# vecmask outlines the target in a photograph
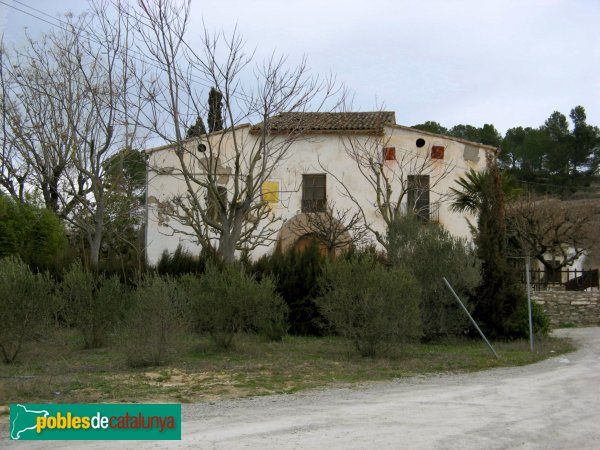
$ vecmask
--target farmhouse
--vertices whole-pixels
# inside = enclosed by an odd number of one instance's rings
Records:
[[[146,246],[148,261],[155,264],[164,250],[174,251],[179,244],[193,253],[200,252],[198,234],[204,232],[198,227],[206,227],[209,237],[211,227],[226,219],[222,206],[229,202],[247,200],[258,206],[245,217],[244,231],[253,232],[258,238],[237,246],[236,251],[246,249],[253,259],[272,251],[278,246],[283,249],[302,245],[311,234],[311,215],[340,213],[341,219],[355,217],[372,232],[366,234],[376,244],[373,233],[385,231],[385,213],[399,207],[400,211],[413,210],[421,220],[439,222],[454,235],[470,239],[469,217],[450,210],[449,190],[458,178],[471,169],[478,171],[486,167],[487,156],[494,157],[496,149],[490,146],[426,132],[396,124],[394,112],[323,113],[300,112],[280,114],[271,118],[268,123],[240,125],[217,132],[187,139],[178,145],[172,144],[148,150]],[[239,196],[240,191],[251,186],[259,186],[252,198]],[[225,245],[214,234],[213,245]]]

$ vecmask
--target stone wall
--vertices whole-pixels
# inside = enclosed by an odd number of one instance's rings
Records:
[[[600,325],[600,291],[537,291],[533,293],[533,300],[542,306],[553,327],[566,324],[583,325]]]

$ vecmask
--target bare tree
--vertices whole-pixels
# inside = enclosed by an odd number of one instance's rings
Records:
[[[2,40],[0,40],[0,104],[1,126],[0,130],[2,142],[0,152],[0,189],[4,189],[13,199],[20,201],[25,201],[26,183],[29,173],[27,165],[13,146],[10,133],[10,95],[12,88],[13,81],[10,77],[5,68],[5,64],[7,59],[6,51]]]
[[[130,95],[132,74],[140,66],[132,64],[129,54],[131,36],[127,16],[113,16],[106,2],[91,2],[91,13],[77,17],[67,17],[60,29],[56,29],[38,39],[29,38],[27,46],[4,65],[9,71],[11,83],[7,98],[8,127],[6,132],[10,146],[26,164],[31,174],[27,182],[40,189],[47,207],[84,233],[89,247],[89,259],[92,266],[97,266],[104,230],[107,193],[111,186],[105,179],[106,163],[118,149],[132,148],[136,133],[129,113],[139,111],[139,104],[130,105],[140,96]]]
[[[270,213],[269,205],[261,197],[261,186],[285,159],[292,144],[302,137],[302,122],[284,130],[275,130],[271,125],[272,118],[282,112],[301,111],[309,107],[318,110],[339,92],[332,80],[321,80],[310,75],[304,60],[297,66],[288,66],[286,58],[273,55],[262,64],[254,65],[254,54],[246,52],[244,41],[236,30],[230,36],[220,33],[211,34],[205,28],[200,45],[192,47],[187,40],[190,1],[180,4],[166,0],[153,1],[139,0],[138,26],[144,53],[151,57],[156,70],[152,79],[143,83],[146,88],[146,97],[151,100],[144,111],[146,126],[175,150],[179,165],[171,175],[184,181],[184,192],[161,202],[159,213],[169,217],[169,232],[187,236],[207,250],[217,252],[227,263],[234,260],[236,250],[251,250],[270,241],[276,229],[272,224],[278,219]],[[184,131],[197,117],[205,116],[206,108],[203,101],[207,88],[221,93],[223,131],[208,134],[205,138],[185,141]],[[239,125],[248,122],[259,123],[250,129]]]
[[[431,159],[430,148],[424,147],[416,150],[391,147],[391,136],[385,136],[383,122],[386,113],[381,110],[382,124],[380,132],[367,135],[351,135],[344,137],[344,148],[347,155],[354,163],[358,173],[366,181],[369,188],[368,192],[356,192],[349,188],[349,183],[324,163],[320,162],[321,168],[334,178],[341,188],[341,193],[353,202],[360,214],[364,227],[387,251],[389,246],[388,233],[395,221],[408,213],[413,213],[427,221],[435,208],[440,206],[429,203],[430,192],[436,193],[441,202],[446,194],[435,191],[441,182],[452,171],[452,165]],[[372,211],[383,220],[384,228],[379,227],[373,217]],[[385,154],[386,150],[392,152],[394,156]]]
[[[368,230],[362,225],[363,221],[360,212],[355,212],[348,208],[337,208],[334,202],[328,202],[324,212],[308,212],[304,214],[304,220],[299,220],[295,222],[292,230],[296,235],[301,236],[307,235],[312,237],[325,247],[329,256],[334,256],[343,249],[347,249],[353,246],[358,247],[365,245],[368,241]]]
[[[553,198],[542,198],[531,196],[525,196],[507,205],[507,218],[509,230],[521,249],[531,256],[537,259],[545,268],[548,274],[551,275],[570,265],[582,256],[588,253],[600,240],[598,231],[600,226],[600,206],[596,200],[572,200],[566,201]]]
[[[115,154],[122,149],[131,149],[136,147],[138,115],[141,109],[141,99],[139,93],[134,91],[140,85],[134,82],[136,74],[144,68],[138,61],[133,61],[130,50],[132,35],[128,14],[118,14],[116,21],[108,8],[109,4],[102,2],[92,3],[92,13],[82,32],[76,35],[75,52],[68,55],[75,58],[77,73],[85,96],[82,102],[82,112],[77,116],[67,115],[77,142],[72,154],[74,170],[68,172],[68,182],[79,209],[76,214],[65,216],[69,221],[85,233],[89,246],[91,266],[97,266],[106,224],[107,204],[112,189],[117,189],[120,183],[113,177],[108,181],[107,172],[109,162],[114,163]],[[127,8],[118,2],[114,12],[122,12]]]
[[[71,75],[74,71],[60,52],[70,51],[73,40],[72,34],[66,31],[45,36],[39,40],[28,37],[26,46],[20,50],[5,54],[2,60],[3,126],[4,145],[2,158],[3,170],[3,185],[15,197],[15,189],[10,187],[11,182],[10,177],[20,182],[20,190],[25,190],[27,185],[37,188],[41,193],[47,207],[56,213],[60,213],[60,200],[64,179],[70,160],[70,155],[74,142],[62,103],[70,103],[73,114],[77,111],[81,94],[71,82]],[[19,178],[19,167],[27,168]],[[60,50],[55,44],[61,40]],[[73,28],[79,26],[73,23]]]

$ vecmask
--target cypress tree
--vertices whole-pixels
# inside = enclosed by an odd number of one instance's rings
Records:
[[[474,314],[482,329],[492,337],[517,337],[515,329],[516,313],[521,302],[525,301],[525,296],[514,268],[507,260],[507,234],[505,218],[505,202],[500,175],[495,159],[489,157],[488,162],[489,175],[485,180],[478,222],[477,251],[481,262],[481,284],[477,287],[474,300],[475,309]]]
[[[189,127],[186,134],[186,139],[188,139],[194,137],[199,137],[206,134],[206,129],[202,119],[199,115],[197,118],[195,124]]]
[[[219,131],[223,129],[223,114],[222,116],[223,105],[222,100],[223,96],[221,92],[216,88],[212,87],[209,93],[208,102],[209,109],[208,114],[208,122],[209,132]]]

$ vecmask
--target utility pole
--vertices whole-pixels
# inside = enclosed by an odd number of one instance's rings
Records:
[[[526,264],[525,264],[527,288],[528,305],[529,325],[530,345],[530,349],[533,354],[534,351],[534,343],[533,330],[532,309],[531,290],[530,267],[530,260],[529,256],[526,256]]]

